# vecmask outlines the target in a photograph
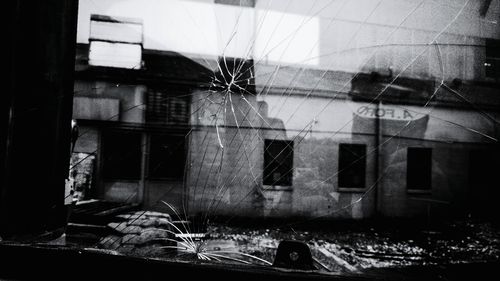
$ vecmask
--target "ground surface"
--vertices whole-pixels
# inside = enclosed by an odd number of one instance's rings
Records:
[[[310,248],[317,267],[324,271],[359,272],[376,268],[387,268],[428,265],[445,265],[449,264],[498,261],[500,255],[500,232],[498,227],[488,222],[457,221],[432,227],[407,227],[401,228],[397,225],[344,227],[337,230],[301,230],[288,227],[284,228],[212,225],[208,228],[207,235],[204,240],[175,238],[176,233],[189,233],[189,228],[178,222],[173,225],[169,216],[152,212],[138,212],[133,214],[122,215],[119,221],[108,225],[112,233],[101,239],[95,246],[101,248],[131,255],[179,260],[208,260],[212,262],[245,263],[267,265],[263,260],[273,262],[279,242],[283,240],[296,240],[305,242]]]
[[[358,271],[370,268],[393,267],[400,267],[414,265],[440,265],[462,263],[498,261],[500,254],[500,230],[490,223],[480,222],[461,221],[448,224],[443,226],[438,230],[410,230],[400,231],[393,227],[389,229],[372,227],[367,229],[333,231],[285,231],[278,229],[250,229],[218,226],[213,231],[212,237],[224,240],[235,241],[240,250],[272,261],[279,241],[286,239],[300,240],[308,244],[315,258],[332,270],[339,271]]]

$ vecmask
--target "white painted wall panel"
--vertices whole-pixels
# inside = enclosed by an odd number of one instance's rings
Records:
[[[142,43],[142,24],[130,23],[108,22],[91,20],[90,33],[89,39],[104,40],[123,42],[132,43]]]
[[[141,65],[142,49],[140,45],[136,44],[118,43],[114,43],[99,41],[91,41],[89,55],[89,65],[100,66],[116,67],[134,69],[140,69]]]

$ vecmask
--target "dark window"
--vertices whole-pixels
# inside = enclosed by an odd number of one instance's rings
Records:
[[[417,189],[424,190],[431,189],[432,162],[432,148],[408,148],[407,153],[407,189]]]
[[[338,177],[338,183],[339,187],[358,188],[365,188],[366,160],[366,145],[362,144],[339,144],[339,154]]]
[[[498,206],[497,201],[500,196],[500,181],[497,174],[500,163],[500,150],[494,149],[475,149],[470,151],[469,160],[469,187],[467,201],[468,199],[468,206],[474,216],[486,217],[495,216],[500,208],[491,208],[494,206]]]
[[[183,180],[185,161],[185,140],[184,136],[156,135],[151,135],[150,142],[148,176],[151,178],[166,178],[179,180]]]
[[[109,179],[139,179],[141,174],[141,151],[142,147],[141,142],[141,134],[136,132],[126,131],[105,131],[102,136],[103,158],[103,177]]]
[[[485,65],[486,77],[491,78],[500,78],[500,40],[490,39],[486,39],[486,60]]]
[[[293,141],[273,140],[265,140],[264,163],[264,177],[263,181],[264,185],[292,186],[293,168]]]
[[[147,97],[147,105],[146,118],[148,123],[152,123],[168,125],[184,125],[189,123],[189,102],[188,97],[180,95],[181,96],[174,96],[168,95],[162,91],[149,91]]]
[[[214,3],[219,4],[223,4],[236,6],[243,7],[255,7],[255,0],[215,0]]]

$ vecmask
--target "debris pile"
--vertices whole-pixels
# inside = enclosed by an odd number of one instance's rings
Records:
[[[115,221],[108,224],[107,226],[110,230],[111,234],[103,238],[99,242],[100,248],[117,251],[124,254],[152,257],[162,256],[164,252],[161,247],[173,244],[172,240],[173,236],[172,221],[170,215],[158,212],[144,211],[139,211],[134,213],[118,215]]]
[[[316,263],[321,270],[340,272],[358,272],[372,268],[402,267],[416,265],[443,265],[447,264],[489,261],[497,261],[500,257],[500,232],[490,224],[463,222],[444,225],[438,230],[422,230],[408,231],[402,234],[392,229],[363,228],[354,230],[330,231],[309,231],[249,228],[230,226],[210,225],[205,236],[196,239],[182,224],[178,227],[168,214],[144,211],[116,216],[115,220],[107,225],[112,233],[98,241],[101,249],[114,250],[120,253],[148,257],[189,260],[196,259],[196,255],[188,255],[179,247],[180,235],[191,237],[188,242],[202,253],[214,254],[213,262],[230,262],[239,261],[247,263],[260,264],[259,259],[273,263],[279,243],[284,240],[297,240],[305,242],[309,247]]]

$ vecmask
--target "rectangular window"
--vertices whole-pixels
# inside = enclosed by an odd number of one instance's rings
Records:
[[[158,178],[179,180],[183,180],[185,161],[185,140],[184,136],[158,135],[151,135],[150,142],[148,170],[148,176],[151,178]]]
[[[339,187],[356,188],[365,188],[366,162],[366,145],[362,144],[339,144],[339,154],[338,177],[338,183]]]
[[[275,140],[265,140],[264,163],[264,174],[263,181],[264,185],[281,186],[292,186],[293,170],[293,141]]]
[[[500,78],[500,40],[490,39],[486,39],[486,47],[485,45],[486,50],[486,54],[485,69],[486,77],[490,78],[494,78],[496,79]]]
[[[431,190],[432,163],[432,148],[412,147],[407,148],[407,188],[417,190]]]
[[[187,125],[189,122],[189,98],[186,96],[176,96],[168,95],[163,91],[158,91],[150,90],[147,95],[147,102],[146,119],[148,123],[152,123],[166,125]]]
[[[255,7],[255,0],[215,0],[214,3],[216,4],[220,4],[231,5],[241,7]]]
[[[496,149],[489,149],[483,148],[481,149],[474,149],[470,151],[469,159],[468,182],[469,189],[467,197],[468,207],[474,217],[482,217],[487,218],[499,213],[500,209],[499,207],[491,208],[498,205],[497,201],[500,196],[500,181],[497,175],[498,169],[500,166],[500,150]]]
[[[107,179],[139,179],[141,174],[141,152],[142,148],[141,141],[142,137],[140,133],[129,131],[105,131],[102,136],[103,162],[103,176]]]

